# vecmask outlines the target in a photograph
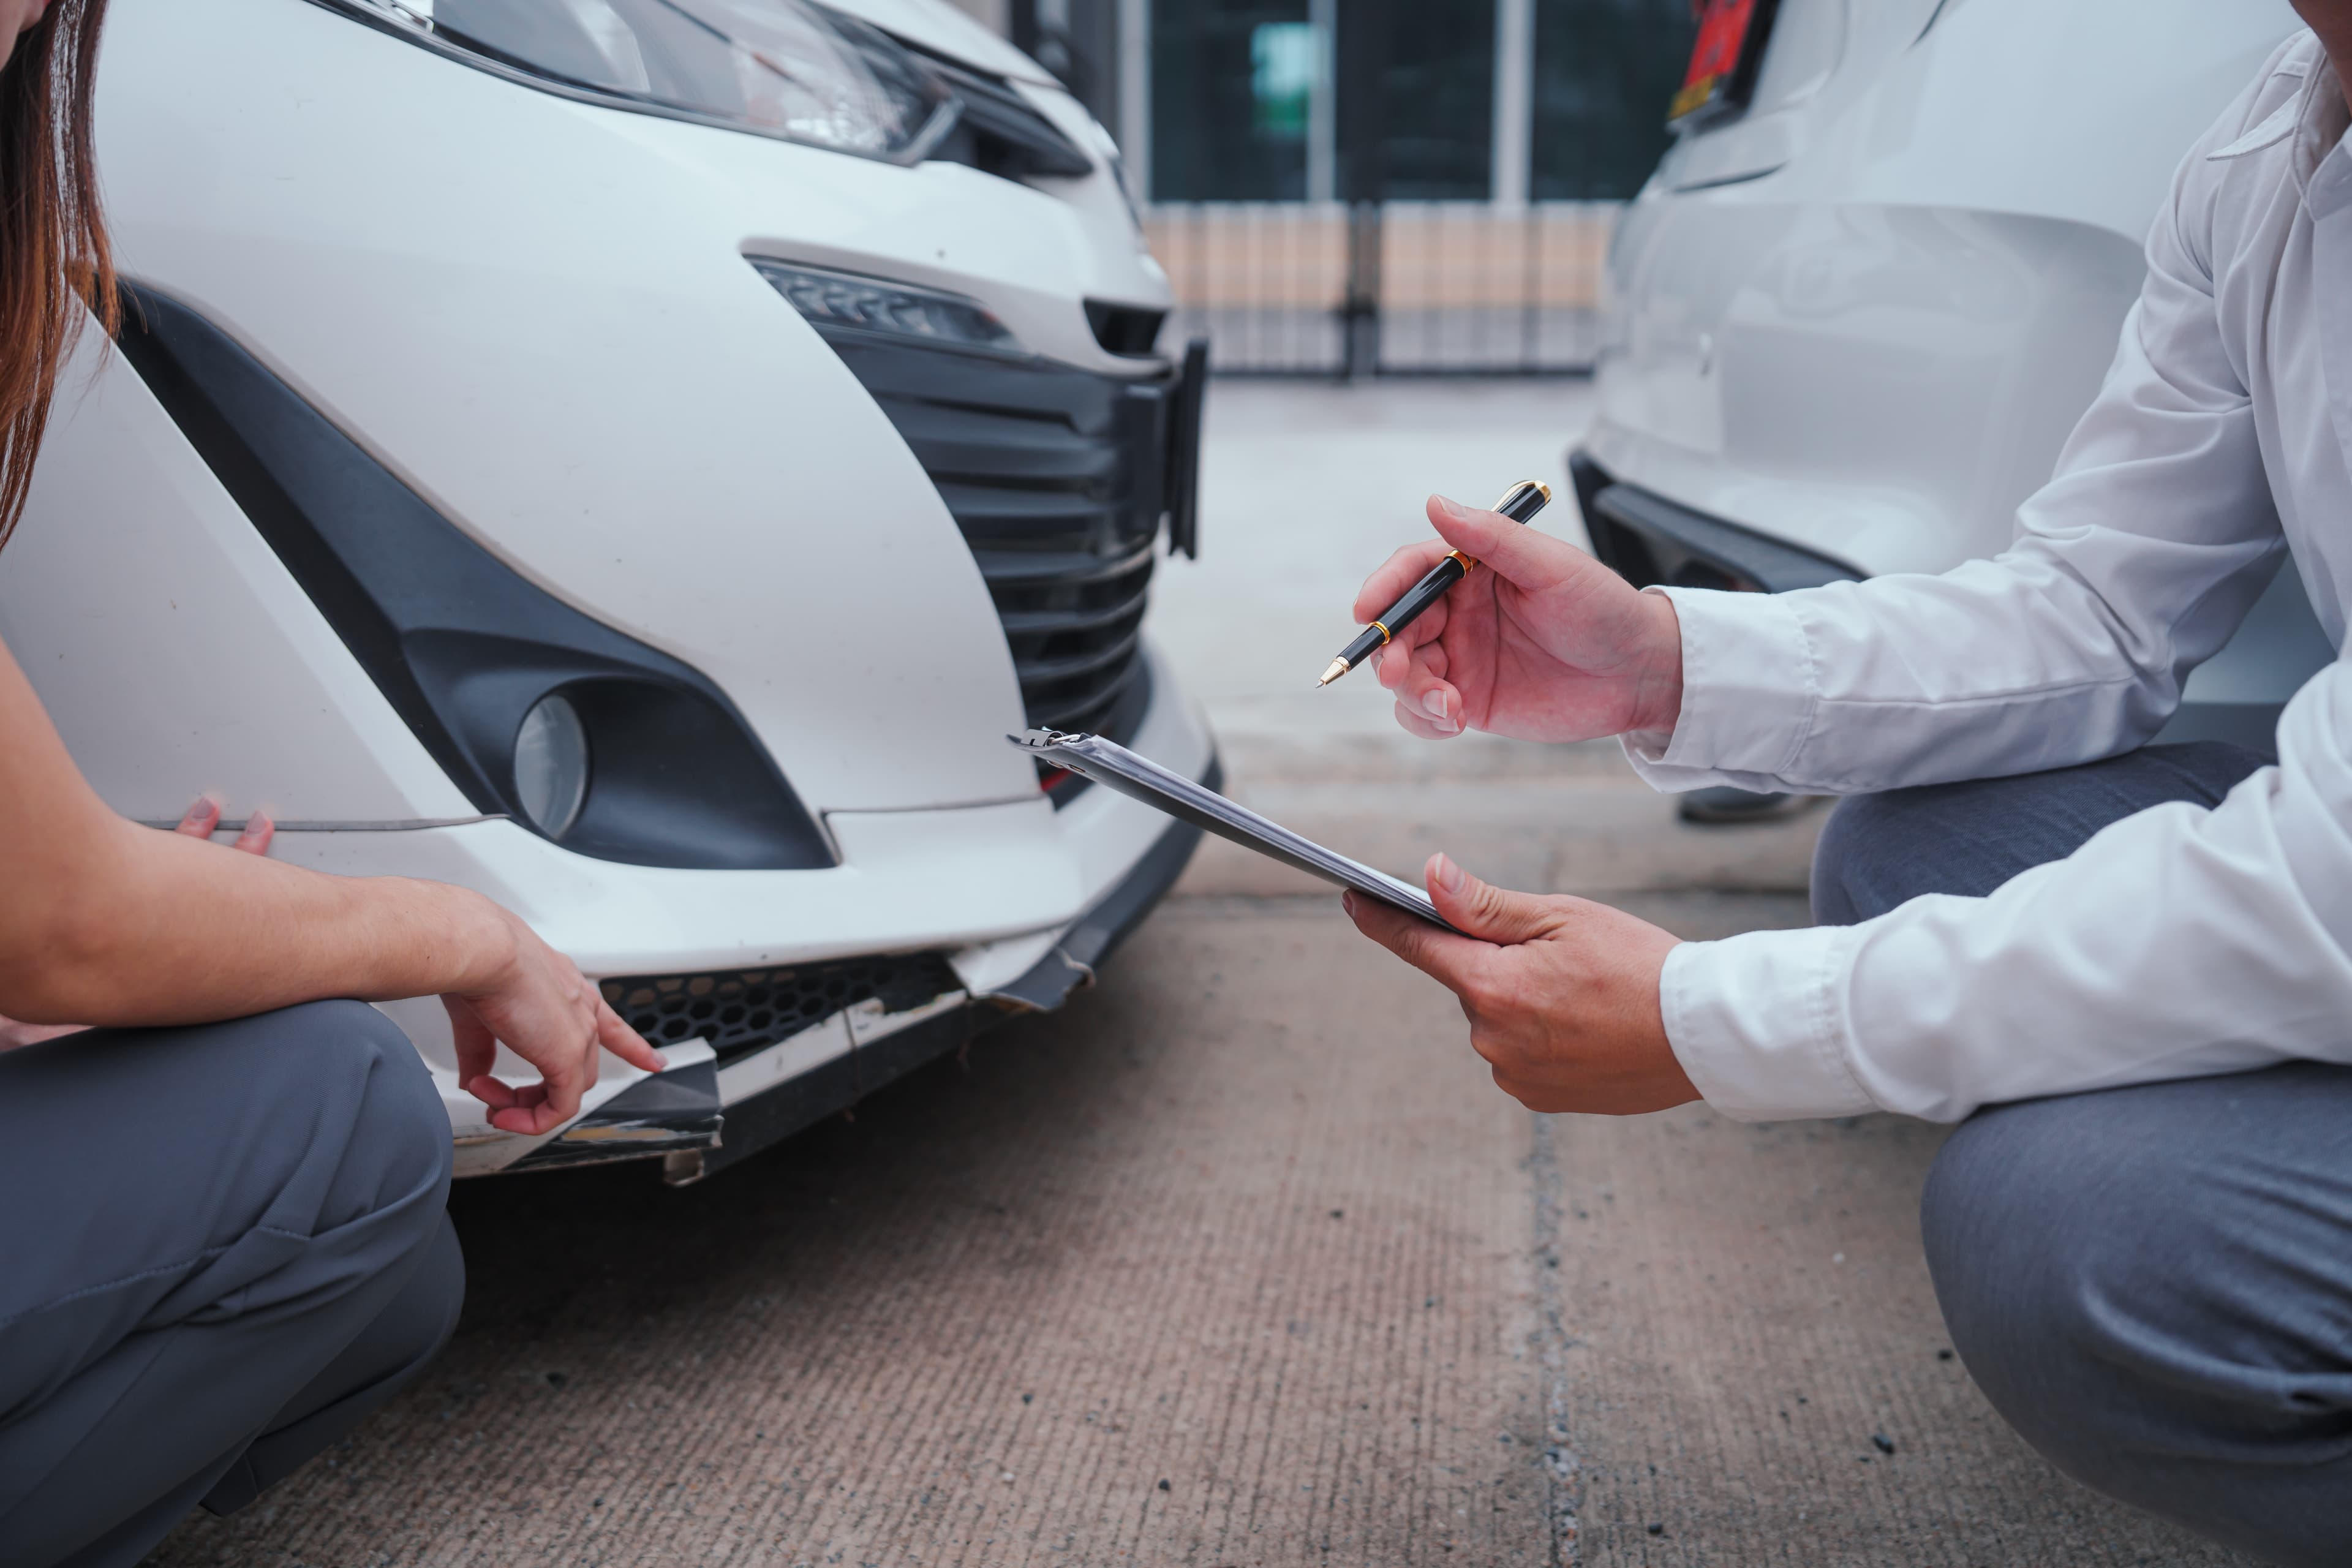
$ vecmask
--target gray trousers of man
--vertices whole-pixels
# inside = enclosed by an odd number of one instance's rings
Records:
[[[1958,1128],[1933,1164],[1922,1205],[1927,1255],[1939,1301],[1961,1360],[2002,1416],[2057,1468],[2089,1486],[2249,1553],[2293,1565],[2352,1563],[2352,1068],[2303,1061],[2256,1071],[2018,1102],[1984,1109]],[[2266,760],[2235,746],[2158,746],[2096,764],[2021,777],[1897,791],[1843,801],[1825,827],[1812,870],[1815,915],[1828,924],[1867,920],[1922,893],[1985,894],[2032,866],[2063,858],[2107,824],[2165,801],[2213,805]]]
[[[202,1028],[95,1031],[0,1055],[0,1560],[14,1568],[135,1564],[196,1503],[230,1512],[348,1431],[436,1353],[454,1326],[463,1290],[463,1265],[445,1212],[451,1153],[448,1120],[411,1043],[378,1012],[353,1002],[324,1002]]]

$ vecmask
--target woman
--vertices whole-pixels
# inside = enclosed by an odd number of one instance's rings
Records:
[[[439,994],[452,1018],[465,1084],[505,1131],[541,1133],[573,1115],[604,1049],[648,1070],[663,1065],[572,964],[493,902],[455,887],[397,879],[336,879],[267,860],[267,823],[250,827],[239,852],[209,842],[218,808],[202,803],[180,834],[152,832],[109,812],[79,775],[20,669],[0,646],[0,1009],[8,1018],[0,1073],[0,1558],[12,1565],[135,1563],[193,1504],[236,1508],[346,1431],[432,1356],[455,1323],[464,1272],[445,1212],[451,1131],[436,1091],[409,1042],[365,1002]],[[91,159],[90,85],[104,0],[0,0],[0,544],[21,510],[59,368],[92,316],[111,326],[114,288]],[[541,1082],[511,1089],[489,1074],[500,1041],[541,1073]]]

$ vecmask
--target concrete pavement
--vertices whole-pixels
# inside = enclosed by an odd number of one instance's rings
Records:
[[[234,1521],[192,1519],[153,1559],[170,1565],[1181,1564],[2224,1564],[2238,1561],[2059,1479],[2006,1431],[1949,1355],[1917,1247],[1916,1198],[1940,1130],[1885,1118],[1747,1128],[1695,1108],[1626,1121],[1531,1116],[1491,1089],[1448,995],[1354,936],[1326,891],[1213,845],[1170,902],[1061,1015],[1011,1026],[757,1161],[681,1192],[632,1168],[471,1184],[453,1202],[473,1276],[466,1322],[444,1360],[358,1436]],[[1604,897],[1692,939],[1804,921],[1803,871],[1819,813],[1750,831],[1686,828],[1603,747],[1536,748],[1476,738],[1431,747],[1400,737],[1369,679],[1308,689],[1340,637],[1352,582],[1417,524],[1418,494],[1434,486],[1484,500],[1517,477],[1551,477],[1586,404],[1574,385],[1283,387],[1225,384],[1213,396],[1204,562],[1163,572],[1156,627],[1220,728],[1237,792],[1306,831],[1402,874],[1437,847],[1502,882]]]
[[[192,1519],[156,1561],[277,1568],[667,1568],[674,1564],[2190,1564],[2230,1561],[2054,1478],[1996,1421],[1946,1350],[1916,1247],[1915,1196],[1937,1131],[1890,1120],[1749,1129],[1692,1109],[1626,1121],[1532,1118],[1494,1091],[1466,1051],[1450,998],[1365,946],[1322,900],[1181,900],[1061,1016],[1009,1029],[720,1180],[675,1192],[630,1169],[467,1184],[454,1204],[473,1273],[465,1326],[440,1363],[353,1440],[231,1522]],[[1634,905],[1696,936],[1790,914],[1784,903],[1670,893]]]

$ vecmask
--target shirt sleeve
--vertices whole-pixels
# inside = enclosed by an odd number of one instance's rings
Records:
[[[2284,556],[2244,380],[2225,342],[2213,295],[2215,172],[2205,153],[2239,132],[2249,100],[2190,154],[2147,244],[2148,277],[2101,393],[2068,442],[2053,481],[2022,507],[2012,548],[1939,576],[1895,576],[1769,597],[1672,591],[1683,628],[1686,698],[1672,736],[1629,739],[1637,768],[1665,788],[1713,783],[1843,794],[2067,765],[2124,751],[2147,740],[2176,706],[2186,674],[2226,640]],[[2352,1062],[2352,673],[2340,662],[2314,679],[2285,710],[2278,765],[2257,772],[2210,811],[2183,802],[2137,814],[1982,899],[1931,895],[1858,926],[1759,933],[1675,948],[1660,981],[1666,1032],[1679,1060],[1711,1105],[1742,1119],[1837,1115],[1875,1109],[1955,1121],[1984,1103],[2242,1069],[2294,1058]]]
[[[1670,587],[1681,626],[1685,697],[1672,735],[1627,738],[1634,767],[1656,786],[1675,791],[1712,784],[1838,794],[2042,770],[2118,753],[2147,741],[2176,709],[2187,674],[2222,647],[2284,561],[2285,547],[2263,466],[2252,405],[2221,328],[2211,267],[2219,170],[2206,152],[2235,133],[2251,97],[2193,149],[2147,243],[2147,276],[2102,389],[2067,441],[2052,480],[2021,506],[2011,548],[1938,575],[1895,574],[1769,596]]]
[[[2352,675],[2340,661],[2315,677],[2289,705],[2280,725],[2281,763],[2253,773],[2211,811],[2178,802],[2116,822],[2066,859],[2029,870],[1985,898],[1925,896],[1860,926],[1761,932],[1675,948],[1660,985],[1667,1033],[1680,1061],[1711,1106],[1743,1120],[1836,1115],[1879,1108],[1935,1121],[1958,1121],[1984,1103],[2244,1069],[2295,1058],[2352,1063]]]

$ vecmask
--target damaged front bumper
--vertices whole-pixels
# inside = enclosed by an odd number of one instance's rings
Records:
[[[625,1084],[565,1127],[523,1146],[501,1134],[457,1138],[457,1175],[465,1176],[658,1157],[669,1184],[698,1182],[837,1111],[1013,1015],[1055,1010],[1144,919],[1180,878],[1202,837],[1197,827],[1171,822],[1128,872],[1068,927],[949,953],[887,955],[759,971],[605,981],[605,997],[669,1059],[668,1070]],[[1213,752],[1202,783],[1219,788],[1223,771]]]

